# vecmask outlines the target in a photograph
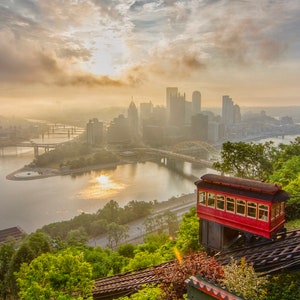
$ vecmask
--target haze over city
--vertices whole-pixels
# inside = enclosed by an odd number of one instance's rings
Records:
[[[228,94],[241,106],[294,106],[299,104],[299,54],[300,2],[296,0],[278,1],[265,0],[261,1],[204,0],[200,1],[100,1],[95,0],[77,1],[61,1],[23,0],[21,1],[1,1],[0,6],[0,92],[1,114],[11,113],[15,114],[54,109],[57,105],[64,109],[86,106],[101,107],[128,105],[131,99],[137,102],[151,101],[155,104],[165,104],[165,87],[176,86],[190,98],[193,90],[201,90],[203,106],[210,107],[221,106],[221,96]]]

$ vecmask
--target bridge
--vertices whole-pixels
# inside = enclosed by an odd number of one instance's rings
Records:
[[[12,146],[17,147],[29,147],[34,148],[34,153],[35,157],[39,155],[39,148],[44,148],[45,153],[46,152],[50,151],[50,149],[54,149],[60,146],[69,142],[70,141],[65,141],[67,142],[55,143],[41,143],[27,142],[23,142],[17,143]]]
[[[6,141],[1,143],[0,149],[7,147],[29,147],[34,149],[34,153],[35,157],[39,155],[39,148],[43,148],[45,152],[47,152],[60,146],[68,143],[81,134],[86,130],[83,128],[56,123],[57,124],[47,124],[47,130],[41,133],[42,142],[25,141],[21,142]],[[51,136],[60,135],[64,135],[69,139],[62,142],[53,143],[49,143],[43,142],[46,135]]]
[[[140,151],[158,156],[159,156],[164,159],[173,159],[180,160],[207,167],[211,168],[213,164],[213,162],[208,160],[196,158],[192,156],[175,152],[167,150],[165,150],[154,148],[137,148],[134,150]],[[166,161],[163,162],[166,164]]]

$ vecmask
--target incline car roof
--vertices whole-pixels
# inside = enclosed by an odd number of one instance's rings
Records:
[[[288,200],[289,196],[286,192],[282,190],[280,186],[255,180],[246,179],[237,177],[229,177],[220,175],[212,174],[206,174],[201,177],[202,178],[194,183],[198,187],[221,191],[229,193],[241,195],[269,200],[274,201],[283,201]]]

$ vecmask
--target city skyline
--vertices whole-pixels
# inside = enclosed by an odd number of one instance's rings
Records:
[[[187,100],[191,101],[193,91],[201,91],[201,106],[206,107],[222,107],[222,95],[231,95],[240,106],[299,106],[300,87],[298,83],[300,46],[299,32],[300,24],[300,2],[295,0],[279,1],[241,1],[219,0],[185,1],[98,1],[94,0],[78,1],[60,1],[24,0],[22,1],[6,1],[0,5],[0,100],[2,112],[29,112],[34,109],[49,110],[59,106],[63,109],[76,108],[86,105],[99,107],[116,106],[125,106],[132,98],[136,103],[152,101],[156,105],[165,105],[165,87],[176,87],[187,95]]]

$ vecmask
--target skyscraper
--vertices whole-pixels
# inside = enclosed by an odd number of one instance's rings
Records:
[[[140,113],[139,117],[140,123],[140,128],[142,128],[144,120],[146,120],[150,118],[152,114],[153,110],[153,104],[150,102],[146,103],[140,103]]]
[[[194,114],[191,119],[191,135],[192,139],[207,141],[208,137],[208,123],[209,123],[207,115],[202,114],[198,113],[200,114]]]
[[[111,121],[109,126],[107,130],[107,140],[108,144],[114,144],[125,145],[130,143],[131,141],[131,136],[128,123],[128,119],[122,114],[117,117],[112,120],[114,121]]]
[[[166,90],[166,102],[167,118],[167,119],[169,123],[170,113],[170,105],[171,97],[176,97],[178,93],[178,88],[176,87],[167,87]]]
[[[176,126],[180,128],[184,127],[185,121],[185,105],[186,103],[185,98],[185,93],[184,95],[180,95],[180,93],[175,94],[177,95],[171,95],[170,100],[169,120],[168,124],[172,126]]]
[[[194,91],[192,94],[192,105],[193,115],[197,114],[201,112],[201,93],[198,91]]]
[[[131,136],[135,139],[138,137],[139,127],[138,111],[134,102],[132,100],[131,102],[128,109],[128,121],[129,129],[131,133]]]
[[[89,121],[86,125],[87,143],[92,145],[102,143],[103,141],[103,123],[98,121],[98,120],[99,119],[95,118],[90,120]]]
[[[225,125],[229,125],[233,124],[234,120],[234,107],[232,99],[227,95],[223,95],[222,100],[222,120]]]

